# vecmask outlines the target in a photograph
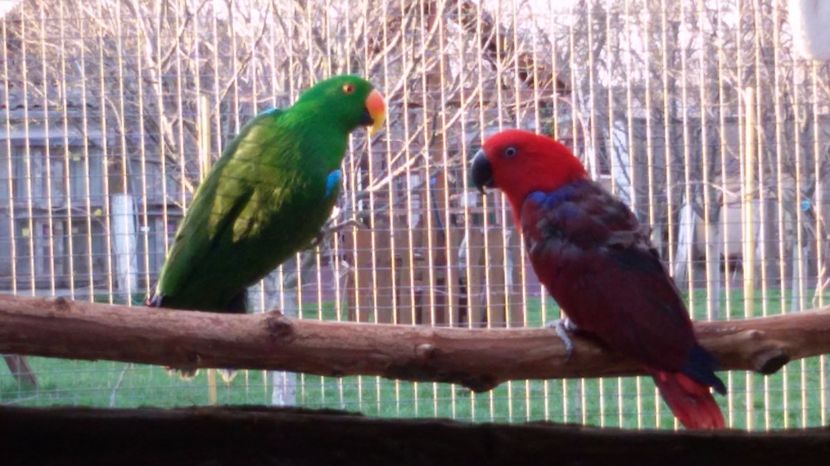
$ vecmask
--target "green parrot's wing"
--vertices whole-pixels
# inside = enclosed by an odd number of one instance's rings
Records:
[[[243,128],[239,135],[233,140],[197,191],[185,217],[177,232],[174,242],[158,282],[157,293],[164,297],[166,305],[176,305],[176,301],[183,289],[193,283],[194,276],[202,272],[203,261],[226,247],[229,241],[239,240],[243,236],[255,231],[256,215],[251,215],[258,210],[251,203],[257,203],[255,184],[260,168],[254,162],[258,160],[264,148],[273,143],[273,131],[263,130],[263,125],[271,125],[282,113],[276,109],[259,115]],[[211,292],[204,289],[204,298],[209,300]]]

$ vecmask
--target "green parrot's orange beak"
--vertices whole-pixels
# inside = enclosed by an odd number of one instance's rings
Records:
[[[372,121],[371,126],[369,129],[369,134],[373,135],[383,127],[385,121],[386,111],[386,103],[381,93],[377,90],[373,89],[366,99],[365,103],[366,109]]]

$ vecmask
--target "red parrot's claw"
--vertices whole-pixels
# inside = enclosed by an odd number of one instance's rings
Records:
[[[570,361],[573,353],[574,347],[573,343],[568,333],[575,331],[577,328],[569,318],[561,318],[547,323],[545,327],[553,328],[564,344],[566,353],[565,362]]]

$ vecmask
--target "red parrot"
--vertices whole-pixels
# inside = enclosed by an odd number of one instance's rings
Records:
[[[565,330],[578,330],[594,337],[607,347],[641,362],[645,370],[651,374],[662,396],[680,422],[687,428],[724,428],[724,418],[708,387],[712,387],[722,395],[727,390],[715,373],[718,361],[696,341],[689,315],[674,283],[649,240],[649,233],[627,206],[589,178],[585,168],[569,149],[551,138],[520,130],[507,130],[489,137],[472,162],[471,179],[484,193],[484,187],[500,188],[512,206],[514,221],[523,231],[527,251],[536,275],[567,315],[556,327],[570,351],[571,346]]]

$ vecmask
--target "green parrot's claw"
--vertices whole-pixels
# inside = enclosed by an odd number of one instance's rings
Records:
[[[166,367],[167,372],[171,376],[177,375],[181,380],[189,381],[196,377],[199,372],[199,368],[184,368]]]
[[[195,368],[183,368],[165,367],[170,376],[177,376],[182,380],[189,381],[195,378],[199,374],[199,369]],[[236,376],[238,372],[233,369],[217,369],[217,372],[225,384],[230,384]]]
[[[310,241],[309,245],[309,249],[314,249],[321,245],[325,240],[327,231],[325,230],[324,229],[317,233],[317,235]]]
[[[220,376],[223,381],[226,385],[230,385],[236,376],[238,372],[233,369],[217,369],[217,372]]]

